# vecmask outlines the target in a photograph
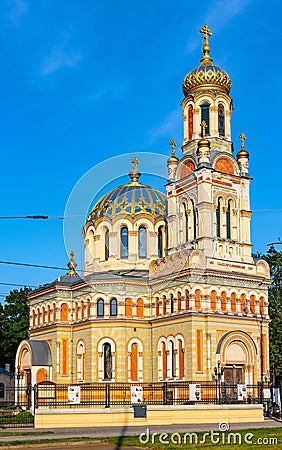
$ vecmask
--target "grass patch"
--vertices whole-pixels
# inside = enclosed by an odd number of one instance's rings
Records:
[[[11,414],[11,412],[3,413],[3,411],[0,415],[0,425],[11,424],[22,424],[20,423],[28,424],[32,424],[34,420],[34,417],[32,413],[28,411],[20,411],[19,413]]]
[[[185,441],[185,433],[167,433],[167,436],[160,437],[162,433],[159,433],[152,438],[153,433],[151,431],[149,441],[145,443],[146,436],[143,436],[143,444],[139,439],[139,435],[135,436],[103,438],[103,441],[121,446],[133,446],[146,448],[169,449],[185,449],[190,448],[210,450],[214,450],[216,446],[223,450],[238,450],[238,445],[241,450],[249,450],[255,446],[262,448],[273,449],[282,448],[282,428],[261,428],[259,429],[235,430],[230,430],[223,433],[215,430],[213,437],[210,433],[204,432],[186,433],[186,444]]]
[[[26,431],[20,431],[12,432],[9,431],[5,432],[0,432],[0,437],[18,436],[26,436],[33,435],[33,436],[50,434],[54,434],[54,432],[52,431],[45,431],[41,432],[31,431],[32,432]]]
[[[87,437],[77,437],[69,438],[65,437],[67,438],[40,439],[28,440],[16,440],[12,441],[0,442],[0,447],[5,447],[19,445],[29,445],[34,444],[34,445],[47,443],[66,442],[80,442],[84,441],[93,442],[98,440],[100,443],[101,439],[97,438],[98,439]]]

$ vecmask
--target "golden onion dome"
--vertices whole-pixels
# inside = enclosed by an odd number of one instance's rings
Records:
[[[132,159],[133,167],[129,173],[131,181],[112,190],[103,196],[94,206],[89,216],[87,221],[94,221],[104,216],[108,216],[112,217],[119,214],[126,215],[134,217],[140,214],[147,214],[155,219],[161,216],[165,216],[167,209],[167,200],[165,195],[159,191],[138,181],[141,174],[137,168],[138,160],[134,158]]]
[[[246,137],[244,133],[241,133],[239,137],[241,140],[241,146],[240,150],[237,154],[237,159],[241,158],[245,158],[249,159],[249,153],[245,148],[245,143]]]
[[[200,89],[208,89],[221,90],[228,94],[229,94],[232,84],[231,80],[229,76],[226,71],[219,67],[214,65],[212,57],[209,55],[210,49],[208,41],[208,36],[213,35],[206,24],[201,28],[200,32],[204,34],[203,56],[202,57],[200,66],[194,69],[187,74],[185,78],[182,86],[184,95],[187,96],[191,93],[196,91]]]

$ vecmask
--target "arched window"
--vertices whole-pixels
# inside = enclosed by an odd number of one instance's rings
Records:
[[[164,294],[163,299],[163,303],[162,301],[163,305],[163,315],[166,315],[166,297]]]
[[[99,317],[103,317],[104,315],[104,301],[103,299],[99,299],[97,302],[97,316]]]
[[[114,297],[114,299],[111,299],[110,304],[110,316],[117,316],[117,301]]]
[[[32,314],[32,326],[35,327],[35,319],[36,315],[35,317],[35,312],[33,309]]]
[[[228,203],[228,207],[226,213],[226,235],[227,239],[231,239],[231,214],[232,204],[232,200],[229,200]]]
[[[167,378],[167,357],[166,346],[165,342],[162,342],[162,351],[161,349],[162,357],[162,378],[165,379]]]
[[[140,297],[137,301],[137,317],[142,318],[144,317],[144,300],[141,298]]]
[[[84,341],[79,341],[77,345],[77,353],[76,357],[77,361],[77,382],[80,382],[84,381],[85,373],[85,346],[83,342]]]
[[[179,378],[184,378],[184,350],[183,345],[181,340],[179,338],[178,343],[178,349],[179,367]]]
[[[189,291],[187,290],[185,290],[185,309],[188,310],[189,310],[190,305],[189,304]]]
[[[190,212],[191,230],[191,240],[192,240],[196,239],[197,235],[197,222],[195,206],[194,207],[194,203],[191,199],[190,204]]]
[[[185,203],[182,203],[181,207],[182,217],[182,224],[183,232],[182,241],[183,243],[187,243],[189,239],[189,222],[187,210]]]
[[[156,313],[156,317],[160,316],[159,315],[159,299],[157,296],[155,300]]]
[[[49,304],[47,307],[47,323],[50,323],[51,321],[51,309]]]
[[[177,295],[177,306],[178,312],[180,312],[182,308],[181,301],[181,292],[178,292]]]
[[[260,310],[260,315],[262,315],[263,317],[264,313],[264,298],[262,297],[261,296],[259,300]]]
[[[84,303],[85,302],[81,301],[81,320],[85,319],[84,318]]]
[[[191,140],[193,136],[193,107],[191,106],[189,106],[188,111],[188,139]]]
[[[221,311],[226,312],[226,306],[227,298],[226,293],[224,290],[221,294]]]
[[[78,304],[79,303],[75,302],[75,321],[78,321]]]
[[[147,235],[146,228],[144,227],[140,227],[138,231],[138,250],[139,258],[146,258],[147,254]]]
[[[217,202],[216,217],[216,235],[217,237],[221,237],[221,208],[222,198],[220,197]]]
[[[130,372],[131,381],[138,381],[138,345],[137,343],[133,343],[131,347],[130,364]]]
[[[42,310],[42,323],[45,324],[46,322],[45,311],[45,307],[43,307]]]
[[[170,377],[175,377],[175,367],[176,369],[175,359],[176,355],[175,354],[174,342],[173,341],[169,341],[169,345],[170,359],[169,363],[170,373]]]
[[[206,102],[201,105],[200,104],[201,110],[201,122],[204,120],[207,126],[205,129],[205,135],[210,135],[210,104],[207,102]]]
[[[87,318],[91,317],[90,316],[91,308],[91,304],[89,298],[87,301]]]
[[[56,305],[57,304],[53,303],[53,322],[56,322],[57,317],[56,310]]]
[[[64,302],[61,306],[61,321],[68,321],[68,305],[65,303]]]
[[[128,258],[128,231],[127,227],[122,227],[121,230],[121,258]]]
[[[5,387],[4,383],[1,382],[0,385],[0,398],[3,399],[5,398]]]
[[[196,310],[200,310],[201,308],[201,292],[198,288],[195,292],[195,308]]]
[[[173,294],[170,294],[170,312],[173,313],[174,313],[174,298]]]
[[[109,232],[108,228],[105,232],[105,260],[108,260],[109,258]]]
[[[250,312],[251,314],[255,314],[255,297],[256,296],[252,295],[250,297]]]
[[[224,108],[223,104],[219,104],[218,107],[218,129],[219,135],[224,136],[225,136],[225,117]]]
[[[241,313],[245,313],[246,303],[246,296],[245,294],[241,294],[240,301],[241,299]]]
[[[126,298],[125,303],[125,316],[128,317],[132,317],[132,300],[130,298]]]
[[[46,369],[42,368],[38,370],[36,376],[36,382],[39,383],[43,381],[47,381],[48,379],[48,373]]]
[[[104,344],[103,345],[103,368],[104,378],[105,380],[112,379],[112,356],[111,347],[110,343],[106,343]]]
[[[215,311],[217,308],[216,302],[217,298],[217,295],[215,290],[214,289],[211,293],[211,310]]]
[[[40,310],[41,309],[37,308],[37,326],[41,325],[40,324]]]
[[[164,256],[164,237],[163,235],[164,231],[164,227],[162,226],[158,228],[158,257],[160,258]]]
[[[237,309],[236,305],[237,301],[237,298],[236,293],[233,292],[231,295],[231,312],[236,313]]]

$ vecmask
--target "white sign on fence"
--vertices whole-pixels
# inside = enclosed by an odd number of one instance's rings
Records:
[[[143,390],[142,386],[131,386],[131,402],[132,404],[137,403],[139,403],[143,401]]]
[[[247,393],[247,389],[245,384],[238,384],[237,387],[237,399],[240,401],[244,401],[242,400],[246,399]]]
[[[201,385],[199,384],[189,384],[189,400],[192,401],[200,401],[201,399]]]
[[[80,402],[80,386],[69,386],[68,389],[68,402],[72,404],[79,404]]]

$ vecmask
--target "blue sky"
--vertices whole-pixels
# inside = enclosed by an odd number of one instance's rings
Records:
[[[252,237],[255,251],[266,251],[266,244],[282,237],[281,222],[282,215],[279,131],[281,127],[281,49],[282,45],[281,4],[278,0],[263,1],[255,0],[203,1],[197,4],[186,0],[130,0],[109,1],[86,0],[0,0],[0,43],[1,59],[0,82],[1,216],[16,216],[38,214],[63,216],[70,195],[74,187],[87,172],[106,159],[137,152],[169,154],[168,143],[173,137],[179,145],[177,149],[179,157],[182,138],[181,102],[183,97],[181,86],[185,74],[198,65],[201,56],[202,38],[198,30],[206,22],[214,33],[210,41],[213,63],[224,68],[232,78],[233,86],[231,93],[234,103],[232,126],[233,141],[237,152],[240,144],[239,135],[243,130],[247,136],[246,147],[250,153],[250,172],[253,178],[251,195],[253,214]],[[65,267],[68,259],[62,220],[2,220],[0,222],[0,260]],[[0,282],[33,285],[43,284],[56,278],[62,271],[28,268],[0,264]],[[110,161],[100,169],[110,174],[117,161],[121,176],[128,172],[131,155]],[[82,266],[83,244],[80,234],[76,239],[77,261]],[[11,288],[1,284],[0,295],[7,294]],[[93,181],[93,198],[98,191],[95,175]],[[152,173],[162,173],[162,168],[153,168]],[[91,180],[87,186],[91,193]],[[81,224],[86,219],[80,215]]]

